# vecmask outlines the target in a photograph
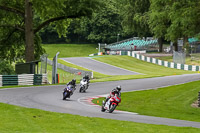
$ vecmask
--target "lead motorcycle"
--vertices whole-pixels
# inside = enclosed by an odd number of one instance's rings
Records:
[[[86,91],[88,88],[88,81],[86,79],[82,79],[80,82],[80,88],[79,92],[86,92]]]
[[[105,104],[105,101],[102,102],[102,106],[101,110],[102,112],[109,111],[107,112],[112,113],[121,101],[121,97],[119,95],[115,94],[115,96],[111,97]]]
[[[66,100],[66,98],[70,98],[70,97],[73,93],[75,89],[76,88],[72,85],[68,85],[64,90],[63,93],[63,100]]]

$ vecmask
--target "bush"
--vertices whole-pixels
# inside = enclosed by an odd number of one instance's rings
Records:
[[[7,61],[0,61],[0,75],[8,75],[15,74],[15,71],[13,66]]]

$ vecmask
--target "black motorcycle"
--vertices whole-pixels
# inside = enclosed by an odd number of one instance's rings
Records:
[[[64,90],[63,93],[63,100],[66,100],[66,98],[70,98],[70,97],[73,93],[75,89],[76,88],[72,85],[68,85]]]

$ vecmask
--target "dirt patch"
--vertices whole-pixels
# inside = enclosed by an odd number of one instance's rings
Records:
[[[200,108],[200,107],[198,107],[198,100],[194,102],[191,106],[195,108],[199,108]]]

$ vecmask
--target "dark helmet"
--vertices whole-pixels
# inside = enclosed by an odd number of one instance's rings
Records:
[[[76,83],[76,79],[72,79],[72,82],[75,83]]]
[[[115,88],[120,92],[121,90],[121,86],[119,85]]]

